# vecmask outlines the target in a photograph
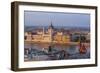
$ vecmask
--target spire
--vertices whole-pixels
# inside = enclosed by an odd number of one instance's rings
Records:
[[[43,26],[43,34],[45,34],[45,28]]]
[[[52,21],[49,27],[50,28],[52,28],[53,29]]]

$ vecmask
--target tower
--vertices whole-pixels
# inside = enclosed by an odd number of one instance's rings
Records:
[[[48,29],[48,32],[50,36],[50,42],[52,42],[53,38],[53,28],[52,21]]]
[[[43,36],[45,33],[45,28],[43,26]]]

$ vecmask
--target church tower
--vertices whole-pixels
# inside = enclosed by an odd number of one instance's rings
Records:
[[[54,27],[53,29],[52,21],[48,29],[48,32],[50,36],[50,42],[54,41],[53,40],[53,33]]]

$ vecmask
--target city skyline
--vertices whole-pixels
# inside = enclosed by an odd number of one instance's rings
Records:
[[[63,13],[59,12],[61,13],[55,12],[42,12],[34,11],[36,12],[32,11],[24,11],[24,19],[25,23],[24,21],[26,27],[27,26],[49,26],[52,22],[53,26],[71,27],[80,27],[89,28],[90,26],[90,15],[89,14],[85,14],[81,13],[82,14],[78,13]]]
[[[66,13],[50,12],[43,12],[25,11],[24,14],[25,18],[24,21],[25,25],[24,32],[24,60],[25,62],[30,61],[42,61],[53,60],[57,60],[80,59],[89,59],[90,57],[90,15],[88,14],[70,13]]]

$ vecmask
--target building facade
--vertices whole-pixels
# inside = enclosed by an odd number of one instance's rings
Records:
[[[57,42],[62,43],[70,42],[70,35],[66,34],[63,33],[63,31],[59,31],[55,30],[52,24],[51,22],[51,24],[46,31],[44,27],[43,26],[42,30],[36,31],[35,35],[34,33],[33,35],[32,32],[25,32],[24,38],[25,36],[25,41],[29,41],[38,42],[52,42],[59,43]]]

